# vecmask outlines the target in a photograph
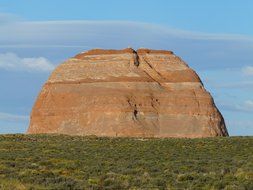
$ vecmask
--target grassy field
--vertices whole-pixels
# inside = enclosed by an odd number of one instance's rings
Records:
[[[239,190],[242,189],[253,190],[253,137],[208,138],[206,139],[145,139],[123,138],[106,138],[84,137],[57,135],[0,135],[0,189],[102,189],[145,189],[149,190],[154,189],[231,189]]]

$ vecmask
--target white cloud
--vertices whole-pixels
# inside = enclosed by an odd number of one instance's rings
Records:
[[[225,101],[221,102],[217,101],[221,108],[228,111],[242,112],[246,112],[250,113],[253,112],[253,101],[251,100],[247,100],[241,103],[229,102],[223,102]]]
[[[224,90],[236,90],[236,89],[241,92],[246,90],[252,91],[253,89],[253,78],[246,78],[242,73],[242,69],[241,67],[239,68],[227,68],[223,69],[223,68],[220,69],[206,70],[198,72],[206,86],[211,88],[212,89],[219,89],[219,91]]]
[[[12,114],[6,113],[4,113],[0,112],[0,121],[9,121],[14,122],[12,121],[16,122],[23,121],[27,121],[29,120],[29,116],[19,115]]]
[[[240,68],[242,67],[241,63],[248,65],[253,62],[253,38],[250,36],[227,34],[214,34],[197,32],[172,28],[171,27],[139,22],[123,21],[93,21],[82,20],[78,21],[17,21],[4,25],[0,25],[0,50],[15,52],[20,52],[20,48],[24,48],[23,52],[36,53],[47,57],[50,56],[59,57],[65,59],[74,54],[88,49],[97,48],[104,48],[117,49],[124,48],[131,46],[135,48],[144,47],[158,49],[167,49],[173,51],[184,59],[194,68],[202,69],[235,67]]]
[[[245,66],[247,67],[243,67],[242,70],[243,74],[247,76],[253,76],[253,66]]]
[[[248,136],[246,135],[251,136],[253,133],[253,120],[247,119],[241,120],[243,119],[238,118],[236,119],[231,119],[227,121],[226,120],[227,127],[230,133],[228,134],[231,136],[240,136],[238,135]]]
[[[6,34],[11,35],[14,39],[18,40],[23,39],[40,41],[41,38],[50,39],[53,37],[56,40],[63,37],[67,37],[66,40],[71,39],[86,39],[89,37],[95,37],[97,36],[105,38],[109,37],[122,36],[124,33],[126,38],[130,38],[137,35],[142,34],[141,36],[137,36],[141,39],[148,37],[152,37],[152,39],[160,39],[160,37],[170,37],[182,39],[201,40],[223,40],[242,41],[253,42],[252,36],[241,35],[237,34],[216,34],[193,31],[184,30],[161,25],[154,24],[141,22],[125,21],[102,21],[80,20],[70,20],[64,21],[22,21],[16,22],[11,25],[5,26],[1,26],[1,34]],[[20,33],[16,36],[18,30]],[[38,39],[38,34],[41,35]],[[157,36],[158,33],[162,36]],[[11,29],[17,29],[15,30],[9,30]]]
[[[0,11],[0,24],[6,24],[18,21],[20,21],[20,17],[19,17],[16,15],[8,13],[1,13]]]
[[[18,71],[25,71],[34,72],[32,71],[41,72],[45,72],[50,71],[54,69],[54,66],[50,61],[43,57],[42,57],[22,58],[13,53],[3,53],[5,54],[0,54],[0,70],[2,67],[2,69]]]
[[[224,83],[221,84],[215,83],[212,84],[212,87],[217,88],[226,89],[224,88],[239,89],[252,89],[253,87],[253,81],[240,81],[240,82]]]
[[[252,100],[248,100],[244,102],[244,107],[249,110],[252,110],[253,112],[253,101]]]

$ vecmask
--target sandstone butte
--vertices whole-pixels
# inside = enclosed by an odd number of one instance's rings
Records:
[[[31,134],[44,133],[55,133],[75,135],[89,135],[119,137],[186,137],[191,138],[221,136],[228,136],[228,134],[223,117],[215,105],[210,93],[206,91],[198,75],[183,61],[170,51],[143,49],[135,50],[129,48],[121,50],[109,50],[95,49],[81,53],[69,59],[55,69],[41,91],[31,112],[30,125],[27,133]]]

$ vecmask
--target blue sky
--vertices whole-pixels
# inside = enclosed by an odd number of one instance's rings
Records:
[[[181,57],[193,68],[197,71],[203,81],[206,88],[213,96],[225,119],[230,135],[253,135],[253,23],[253,1],[249,0],[219,0],[208,1],[194,0],[190,1],[184,0],[171,1],[167,0],[141,0],[137,1],[131,0],[124,1],[114,0],[101,1],[95,0],[75,0],[71,1],[63,0],[24,1],[14,0],[10,1],[0,0],[0,133],[21,133],[26,131],[29,123],[29,115],[33,104],[40,90],[54,67],[64,60],[82,51],[94,48],[124,48],[130,46],[134,48],[144,47],[171,50]]]

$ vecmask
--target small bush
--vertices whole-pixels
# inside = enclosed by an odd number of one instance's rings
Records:
[[[57,135],[0,135],[0,189],[15,189],[19,190],[26,189],[89,189],[93,190],[110,189],[191,189],[242,189],[249,190],[253,189],[253,137],[208,138],[206,139],[158,139],[114,138],[104,138],[93,136],[86,137]]]

